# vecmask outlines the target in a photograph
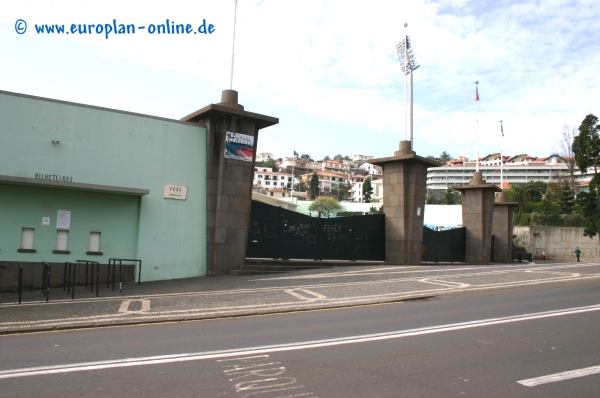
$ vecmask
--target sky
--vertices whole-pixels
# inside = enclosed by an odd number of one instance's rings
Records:
[[[475,159],[478,144],[480,156],[502,151],[506,155],[528,154],[542,158],[558,151],[563,126],[577,128],[588,113],[600,114],[600,4],[595,0],[564,1],[376,0],[365,2],[342,0],[239,0],[237,4],[232,88],[239,92],[239,101],[247,111],[279,118],[279,124],[260,131],[257,152],[271,152],[277,157],[292,156],[294,151],[320,159],[326,156],[362,154],[378,157],[392,157],[404,135],[404,80],[395,47],[403,39],[405,22],[420,68],[414,72],[414,149],[420,156],[438,156],[443,152]],[[178,120],[208,104],[220,102],[222,90],[230,89],[235,0],[157,1],[14,1],[0,4],[0,90],[116,109]],[[151,29],[167,21],[191,26],[197,34],[150,34]],[[75,25],[75,34],[37,33],[36,25]],[[107,33],[105,25],[138,27],[134,34]],[[479,81],[480,102],[475,103],[475,81]],[[79,33],[79,29],[94,24],[93,33]],[[196,32],[203,23],[208,31],[212,24],[212,34]],[[503,120],[504,138],[499,131]]]

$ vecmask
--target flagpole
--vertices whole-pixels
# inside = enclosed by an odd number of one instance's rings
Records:
[[[503,149],[501,144],[501,149],[500,156],[501,166],[500,170],[501,172],[500,189],[503,190]],[[502,137],[503,135],[502,120],[501,122],[500,120],[501,127]]]
[[[230,90],[232,90],[233,75],[234,65],[234,58],[235,38],[236,21],[237,5],[237,0],[233,0],[235,1],[234,14],[233,34],[232,47],[231,71],[230,78]]]
[[[294,157],[292,171],[292,184],[291,197],[291,201],[292,205],[294,203],[294,199],[293,195],[294,191],[294,172],[296,160],[296,154],[294,150]]]
[[[479,172],[479,152],[478,133],[478,104],[479,100],[478,89],[478,81],[475,82],[476,86],[476,172]]]
[[[405,66],[404,81],[404,141],[408,140],[407,139],[408,123],[408,112],[407,108],[408,104],[408,82],[407,78],[408,66],[408,46],[407,29],[407,25],[405,22],[404,27],[405,32],[404,45],[404,51],[405,57],[404,62]]]
[[[410,77],[410,87],[409,91],[410,97],[410,111],[409,118],[410,122],[409,129],[409,141],[411,142],[411,146],[412,148],[413,136],[413,78],[412,67],[409,71]]]
[[[501,173],[500,180],[500,189],[503,190],[503,158],[502,149],[501,147],[500,157],[501,165],[500,169]]]

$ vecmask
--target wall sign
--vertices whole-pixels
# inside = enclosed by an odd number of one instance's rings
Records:
[[[42,217],[42,225],[45,226],[49,226],[50,224],[50,217]]]
[[[164,184],[164,198],[169,199],[186,200],[187,194],[187,186],[183,185],[171,184]]]
[[[57,217],[56,228],[58,229],[69,230],[70,228],[71,215],[71,211],[63,210],[58,210],[57,213]]]
[[[70,176],[59,175],[53,174],[35,173],[35,179],[50,180],[54,181],[69,182],[73,182],[73,178],[74,177]]]
[[[225,158],[247,161],[252,161],[254,156],[254,137],[252,136],[230,132],[226,132],[225,145]]]

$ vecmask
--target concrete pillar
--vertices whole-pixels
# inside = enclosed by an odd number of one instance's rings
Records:
[[[246,255],[248,229],[250,214],[252,186],[255,162],[255,156],[251,161],[247,161],[225,158],[225,140],[227,132],[238,133],[254,137],[254,154],[256,154],[259,130],[279,123],[279,119],[245,111],[243,106],[238,103],[238,93],[233,90],[223,90],[222,101],[217,104],[211,104],[181,119],[185,121],[198,123],[207,129],[206,145],[206,166],[207,250],[207,275],[224,275],[244,264]]]
[[[482,178],[481,172],[475,172],[469,185],[453,186],[453,189],[461,192],[461,197],[463,226],[466,227],[466,243],[465,262],[475,264],[490,264],[492,228],[494,212],[494,199],[495,193],[502,190],[493,184],[487,184]]]
[[[517,205],[517,202],[509,202],[504,192],[499,192],[494,205],[493,223],[492,232],[494,236],[494,263],[507,263],[512,261],[512,246],[513,220],[514,210]]]
[[[426,192],[427,169],[431,167],[438,167],[438,163],[416,155],[412,150],[410,141],[400,141],[399,151],[394,152],[394,156],[370,160],[369,163],[383,167],[383,203],[385,218],[385,240],[386,262],[391,264],[412,265],[417,265],[421,264],[423,233],[423,223]]]

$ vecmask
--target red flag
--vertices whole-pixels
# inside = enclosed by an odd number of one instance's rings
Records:
[[[480,98],[478,92],[478,87],[476,84],[476,98],[475,96],[476,102],[480,100]]]

